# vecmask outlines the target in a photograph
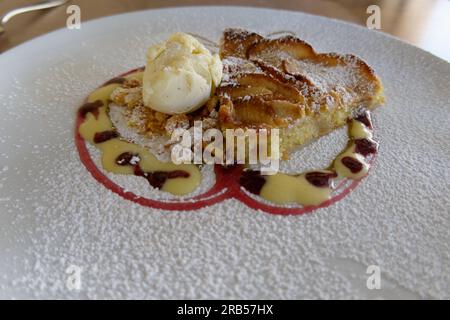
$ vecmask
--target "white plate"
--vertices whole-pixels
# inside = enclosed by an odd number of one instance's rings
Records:
[[[340,22],[299,13],[245,8],[196,7],[138,12],[106,18],[82,24],[82,30],[60,30],[26,43],[0,56],[0,203],[0,298],[374,298],[449,298],[450,162],[450,65],[428,53],[380,33]],[[264,33],[291,29],[321,52],[335,51],[360,55],[375,69],[384,82],[388,104],[375,113],[380,152],[373,170],[355,191],[338,203],[304,216],[276,216],[254,211],[232,200],[195,212],[165,212],[140,206],[122,199],[97,183],[80,163],[74,144],[73,134],[76,109],[90,90],[111,77],[143,64],[146,47],[176,31],[193,32],[217,40],[223,28],[237,25]],[[381,290],[369,290],[366,285],[368,265],[378,265],[381,271]],[[70,290],[66,283],[76,275],[70,265],[81,268],[81,290]]]

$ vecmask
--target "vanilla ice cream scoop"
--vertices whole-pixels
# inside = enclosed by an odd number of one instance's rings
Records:
[[[147,56],[147,64],[144,72],[143,81],[143,99],[145,106],[157,111],[168,114],[178,114],[191,112],[204,105],[211,95],[215,87],[219,85],[222,77],[222,64],[218,55],[212,53],[207,49],[195,38],[185,33],[175,33],[163,42],[152,46],[148,49]]]

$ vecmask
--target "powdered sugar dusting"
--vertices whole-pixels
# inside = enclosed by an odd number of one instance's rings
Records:
[[[2,55],[0,69],[12,71],[1,73],[0,106],[4,113],[0,121],[0,249],[0,293],[0,297],[77,298],[343,298],[409,297],[449,298],[449,239],[450,148],[448,131],[450,120],[448,116],[450,72],[448,64],[421,51],[378,34],[341,23],[301,14],[239,8],[178,8],[174,10],[150,11],[101,21],[99,25],[86,23],[83,28],[67,37],[67,31],[49,36],[48,40],[58,42],[60,46],[50,45],[43,39]],[[223,28],[238,25],[265,34],[275,30],[294,30],[320,52],[352,52],[363,57],[379,74],[385,86],[388,103],[372,115],[380,144],[380,153],[369,177],[349,196],[334,205],[304,216],[275,216],[252,210],[231,200],[194,212],[168,212],[146,208],[120,198],[96,182],[81,164],[73,142],[75,111],[87,94],[105,80],[142,64],[146,47],[176,31],[194,32],[210,39],[218,39]],[[300,151],[298,165],[321,157],[320,152],[343,141],[343,132],[326,137]],[[382,290],[369,291],[366,287],[366,267],[373,264],[379,265],[382,273]],[[66,287],[69,265],[81,266],[81,291],[71,291]]]
[[[223,77],[222,79],[221,86],[224,86],[236,84],[236,78],[240,76],[249,73],[255,74],[262,73],[264,72],[257,66],[251,62],[247,60],[238,57],[230,56],[223,59],[222,61],[224,69]],[[235,78],[230,77],[232,74]]]
[[[366,82],[360,75],[352,64],[340,65],[333,67],[329,67],[323,64],[319,64],[306,60],[294,60],[290,62],[295,64],[296,69],[301,70],[314,84],[316,86],[323,92],[328,92],[335,89],[336,83],[343,87],[353,88],[358,86],[358,84]]]
[[[163,135],[155,135],[151,137],[146,135],[141,134],[135,129],[127,125],[127,119],[124,114],[124,108],[114,104],[112,102],[109,106],[109,115],[114,126],[117,130],[120,136],[129,141],[145,147],[149,149],[157,158],[159,161],[167,162],[171,160],[170,153],[170,149],[165,145],[170,141],[170,137],[167,137]],[[140,120],[134,120],[135,123]]]

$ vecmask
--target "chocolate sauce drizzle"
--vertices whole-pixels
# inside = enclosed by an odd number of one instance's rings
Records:
[[[91,113],[94,114],[95,117],[98,117],[98,113],[99,113],[98,109],[104,105],[102,101],[101,100],[97,100],[95,101],[86,103],[79,108],[78,113],[84,118],[86,117],[87,113]]]
[[[345,166],[353,173],[355,174],[359,172],[363,169],[363,165],[361,162],[354,158],[350,157],[345,157],[341,159],[341,161],[343,164]]]
[[[153,188],[161,189],[166,181],[169,179],[182,178],[188,178],[191,176],[188,172],[181,170],[177,170],[165,172],[166,171],[144,172],[139,164],[140,160],[138,154],[134,154],[129,152],[126,152],[119,155],[116,159],[116,164],[123,166],[129,165],[133,166],[134,170],[134,175],[144,177],[149,183]],[[132,160],[135,159],[135,161]]]
[[[99,132],[95,133],[93,140],[96,144],[102,143],[117,137],[119,136],[117,132],[113,130],[109,130],[107,131]]]
[[[360,114],[353,119],[356,120],[362,123],[368,127],[370,129],[372,129],[372,123],[370,115],[368,111],[366,110]]]
[[[308,182],[317,187],[321,188],[326,187],[330,187],[331,185],[331,179],[338,177],[337,173],[333,172],[309,172],[305,174],[305,178]]]
[[[378,144],[374,141],[369,139],[364,138],[362,139],[358,139],[354,140],[355,146],[355,152],[356,152],[364,156],[368,156],[367,155],[376,153],[378,148]]]
[[[116,159],[116,164],[121,166],[134,165],[137,163],[132,163],[132,160],[135,159],[139,159],[138,154],[134,154],[129,152],[127,152],[120,154]]]
[[[240,185],[244,188],[250,192],[254,194],[259,195],[266,181],[265,177],[262,176],[260,171],[246,170],[244,170],[240,178]]]

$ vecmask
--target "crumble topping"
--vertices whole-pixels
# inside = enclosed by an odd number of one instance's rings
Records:
[[[120,107],[124,108],[123,113],[127,121],[127,125],[135,130],[140,134],[144,135],[150,138],[157,136],[163,136],[170,137],[174,130],[180,128],[188,130],[194,125],[194,121],[202,121],[203,126],[203,130],[216,127],[218,123],[218,117],[217,112],[214,108],[217,101],[213,98],[202,108],[192,113],[171,115],[165,114],[144,106],[142,94],[142,83],[138,80],[134,79],[130,80],[127,79],[122,85],[114,90],[110,97],[111,101]]]

